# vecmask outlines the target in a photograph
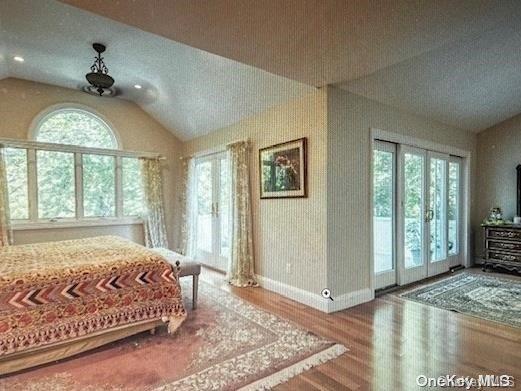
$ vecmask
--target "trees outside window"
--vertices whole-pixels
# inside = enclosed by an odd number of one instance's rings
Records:
[[[6,166],[7,170],[10,210],[12,219],[38,222],[61,219],[82,219],[128,217],[141,216],[143,208],[143,195],[140,163],[137,158],[123,156],[116,151],[119,147],[116,135],[107,123],[97,116],[83,109],[71,108],[61,108],[43,116],[32,133],[37,143],[26,148],[6,148]],[[47,144],[60,144],[59,148],[52,147]]]

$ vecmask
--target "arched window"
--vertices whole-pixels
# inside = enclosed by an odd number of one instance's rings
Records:
[[[74,221],[89,220],[90,225],[96,218],[123,218],[140,216],[143,212],[144,195],[141,183],[141,166],[137,157],[132,154],[128,156],[122,149],[115,132],[102,118],[86,109],[73,104],[65,106],[53,106],[35,118],[28,137],[38,142],[28,142],[23,145],[14,145],[6,148],[6,169],[8,177],[9,205],[12,219],[29,223],[54,223],[67,220],[67,225]]]
[[[101,118],[90,112],[82,109],[74,108],[64,108],[54,110],[43,116],[37,123],[33,131],[33,137],[36,141],[72,145],[95,148],[115,149],[119,148],[118,142],[114,132]]]

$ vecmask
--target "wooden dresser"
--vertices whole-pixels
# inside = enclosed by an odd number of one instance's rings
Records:
[[[483,225],[484,235],[484,246],[485,250],[484,257],[482,261],[483,271],[489,267],[496,268],[502,268],[509,271],[515,271],[521,274],[521,225]]]

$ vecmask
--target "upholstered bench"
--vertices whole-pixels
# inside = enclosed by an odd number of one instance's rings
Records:
[[[179,275],[180,278],[190,276],[192,276],[192,308],[195,309],[197,308],[198,291],[198,280],[201,270],[201,265],[190,258],[165,248],[154,248],[153,250],[157,252],[161,255],[171,264],[175,266],[177,261],[179,261],[180,270]]]

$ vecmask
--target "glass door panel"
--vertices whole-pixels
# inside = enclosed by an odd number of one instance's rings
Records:
[[[376,142],[373,154],[373,238],[374,272],[376,277],[376,281],[375,285],[377,289],[396,284],[395,251],[395,157],[396,148],[395,144],[380,142]]]
[[[229,230],[230,210],[230,176],[228,164],[228,159],[222,158],[220,161],[220,192],[219,199],[220,199],[218,211],[220,222],[220,255],[225,258],[228,259],[230,255],[230,234]],[[224,269],[227,267],[224,264]]]
[[[449,156],[429,151],[428,154],[428,189],[427,212],[425,216],[429,252],[428,276],[433,276],[445,272],[449,270],[448,251],[448,227],[447,210],[448,166]]]
[[[418,267],[424,265],[423,254],[423,243],[424,229],[423,225],[424,185],[424,168],[425,160],[423,154],[409,153],[404,153],[404,199],[403,203],[404,221],[404,257],[405,269]]]
[[[197,210],[196,249],[196,259],[202,263],[213,268],[224,271],[226,270],[230,253],[229,203],[230,197],[230,181],[228,165],[228,160],[225,154],[218,154],[203,158],[196,162],[197,198],[196,206]]]
[[[450,264],[452,266],[456,266],[461,264],[460,254],[461,222],[461,207],[462,193],[461,170],[462,169],[461,158],[451,157],[449,162],[448,179],[448,200],[447,205],[448,209],[447,213],[448,225],[448,252]]]
[[[462,178],[462,159],[439,153],[399,144],[398,145],[377,141],[373,153],[373,245],[375,284],[376,289],[389,285],[383,285],[390,281],[394,284],[403,285],[448,271],[450,266],[461,264],[460,256],[461,252],[462,208],[461,204],[463,191]],[[391,280],[382,278],[391,276]]]
[[[429,261],[434,262],[445,260],[447,256],[446,233],[447,222],[446,209],[446,196],[447,172],[446,174],[447,161],[444,159],[430,157],[429,209],[427,213],[427,217],[429,221],[430,243],[430,248]]]
[[[196,245],[197,255],[200,258],[206,258],[212,253],[213,233],[212,224],[213,226],[213,195],[212,172],[212,165],[211,161],[206,161],[196,164],[197,189],[197,223]]]

